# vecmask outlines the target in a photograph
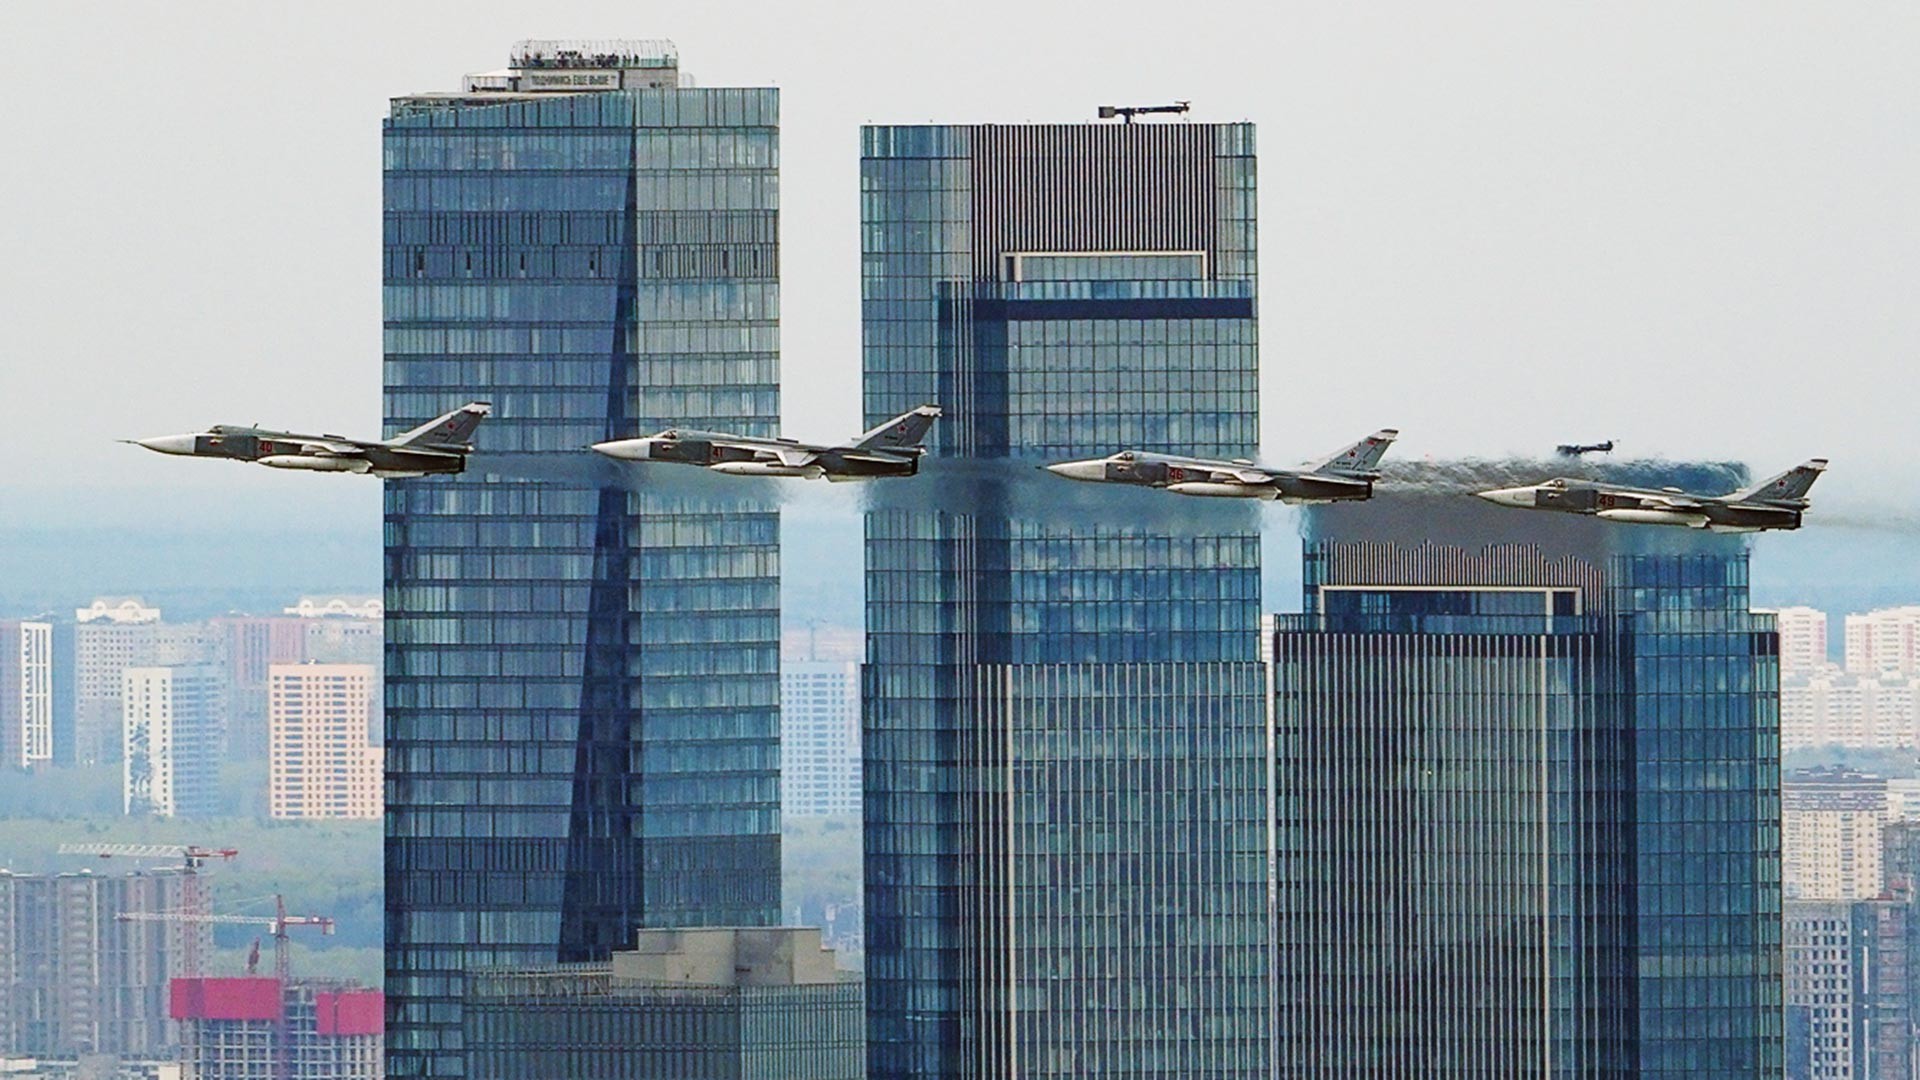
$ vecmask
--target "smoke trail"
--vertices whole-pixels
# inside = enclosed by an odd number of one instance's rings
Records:
[[[614,487],[644,495],[662,510],[711,513],[764,511],[787,505],[832,509],[988,515],[1044,525],[1145,529],[1177,535],[1209,535],[1253,526],[1253,500],[1199,499],[1125,486],[1077,482],[1048,473],[1039,459],[927,459],[917,476],[836,483],[823,480],[726,475],[682,465],[617,462],[586,450],[573,453],[476,453],[469,461],[469,473],[495,480],[557,484],[593,488]]]
[[[1523,459],[1461,459],[1457,460],[1388,462],[1370,502],[1309,507],[1299,523],[1303,540],[1371,540],[1416,546],[1432,542],[1475,552],[1496,544],[1526,543],[1551,553],[1577,553],[1592,560],[1610,553],[1670,554],[1736,551],[1744,544],[1745,537],[1670,526],[1611,523],[1588,516],[1502,507],[1471,497],[1477,491],[1536,484],[1557,476],[1657,489],[1673,487],[1706,495],[1736,491],[1747,479],[1745,467],[1736,463],[1643,460],[1627,462],[1542,461]]]

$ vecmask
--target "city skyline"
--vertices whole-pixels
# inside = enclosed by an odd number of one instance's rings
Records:
[[[0,522],[0,761],[0,885],[31,901],[54,854],[181,860],[190,901],[150,918],[191,947],[142,975],[141,1022],[185,1064],[245,1041],[252,1075],[286,1075],[293,1030],[335,1038],[359,1075],[539,1074],[572,1053],[663,1065],[718,1039],[708,1020],[733,1016],[771,1049],[812,1045],[880,1080],[963,1075],[1251,1077],[1538,1070],[1801,1079],[1875,1075],[1920,1047],[1920,593],[1920,455],[1909,426],[1920,143],[1903,138],[1920,11],[1645,11],[1201,9],[1153,20],[991,0],[951,26],[869,5],[814,11],[752,0],[645,21],[602,0],[540,12],[485,0],[466,7],[301,11],[5,11],[27,104],[0,119],[29,166],[0,167],[21,258],[0,269],[0,315],[23,362],[0,365],[0,450],[14,460]],[[316,477],[146,454],[111,440],[247,420],[274,430],[398,434],[463,403],[490,415],[460,476]],[[1399,439],[1372,501],[1296,509],[1075,482],[1034,468],[1132,450],[1281,466],[1370,429]],[[1833,460],[1802,531],[1752,537],[1494,509],[1469,496],[1569,475],[1711,498],[1808,457]],[[587,448],[668,428],[810,438],[894,423],[942,409],[910,477],[839,485],[603,460]],[[222,864],[244,847],[275,863],[274,917],[244,916]],[[289,983],[286,914],[355,942]],[[206,926],[208,920],[274,926],[276,982]],[[654,1000],[720,1005],[658,1050]],[[32,940],[33,907],[0,908],[0,943]],[[328,964],[364,980],[345,1029]],[[1841,966],[1874,987],[1836,997]],[[1548,451],[1607,439],[1598,458]]]

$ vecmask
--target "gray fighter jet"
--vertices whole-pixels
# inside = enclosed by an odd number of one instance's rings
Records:
[[[124,441],[161,453],[251,462],[279,469],[366,474],[388,479],[462,473],[476,427],[492,411],[489,402],[471,402],[394,438],[375,442],[355,440],[336,435],[310,435],[275,431],[249,426],[216,425],[203,432]]]
[[[673,427],[648,437],[602,442],[591,447],[595,452],[620,460],[690,464],[724,474],[793,477],[844,481],[916,475],[924,448],[921,443],[941,411],[937,406],[923,405],[859,435],[848,444],[835,446],[808,444],[785,438],[766,438]]]
[[[1313,504],[1370,499],[1380,460],[1399,432],[1385,428],[1333,454],[1295,469],[1262,467],[1247,459],[1206,459],[1128,450],[1103,458],[1058,463],[1045,466],[1047,470],[1070,479],[1153,487],[1188,496],[1266,499],[1293,504]]]
[[[1723,533],[1798,529],[1810,504],[1806,493],[1827,466],[1826,459],[1813,459],[1793,469],[1742,490],[1727,495],[1700,495],[1675,488],[1643,489],[1590,480],[1558,478],[1533,486],[1492,490],[1476,493],[1478,497],[1499,505],[1591,515],[1608,521],[1683,526]]]

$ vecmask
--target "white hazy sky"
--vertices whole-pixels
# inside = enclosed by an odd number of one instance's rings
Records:
[[[857,128],[863,122],[1081,121],[1099,104],[1193,100],[1195,120],[1253,120],[1259,125],[1264,453],[1294,461],[1381,425],[1402,427],[1406,456],[1546,452],[1556,441],[1617,437],[1629,453],[1746,459],[1765,471],[1820,453],[1835,459],[1834,484],[1887,484],[1915,496],[1916,343],[1920,333],[1920,4],[1900,3],[1319,4],[803,3],[65,3],[11,0],[0,7],[8,97],[0,116],[0,448],[0,497],[62,487],[52,512],[93,513],[88,494],[158,488],[290,514],[377,506],[376,484],[164,459],[109,440],[237,421],[371,436],[380,426],[380,122],[392,94],[456,87],[462,73],[498,67],[519,37],[672,37],[701,85],[777,85],[782,89],[785,418],[790,434],[835,436],[858,427]]]

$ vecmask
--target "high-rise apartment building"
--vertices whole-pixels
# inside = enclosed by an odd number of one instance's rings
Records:
[[[1780,665],[1783,679],[1815,673],[1829,666],[1828,621],[1825,611],[1803,606],[1784,607],[1774,612],[1779,629],[1781,646]]]
[[[1747,552],[1731,538],[1676,536],[1385,492],[1367,506],[1314,508],[1307,521],[1304,613],[1274,620],[1277,1076],[1290,1078],[1626,1075],[1724,1080],[1778,1074],[1781,1067],[1777,645],[1771,617],[1748,612]],[[1722,479],[1701,468],[1621,478],[1685,486]]]
[[[271,816],[277,819],[376,819],[382,816],[383,756],[372,731],[374,696],[380,691],[375,667],[363,664],[273,664],[268,673],[268,702],[270,737],[269,802]]]
[[[928,402],[945,410],[929,440],[929,472],[955,468],[955,484],[923,479],[931,502],[890,506],[883,491],[866,521],[868,661],[863,689],[865,894],[869,1077],[1266,1077],[1269,1063],[1264,669],[1258,659],[1259,535],[1246,507],[1197,506],[1117,514],[1032,464],[1129,448],[1239,458],[1258,443],[1254,129],[1246,124],[868,126],[861,160],[864,407],[870,424]]]
[[[22,769],[53,761],[54,755],[54,629],[51,623],[13,620],[0,622],[0,769]]]
[[[609,962],[530,970],[493,970],[470,979],[464,1019],[469,1075],[494,1080],[547,1080],[564,1076],[632,1080],[863,1080],[861,984],[854,974],[841,971],[815,928],[778,927],[640,931],[634,949],[614,952]]]
[[[681,88],[671,42],[521,42],[506,70],[468,77],[462,90],[394,98],[385,126],[385,412],[389,431],[403,430],[475,397],[493,403],[473,467],[460,477],[388,482],[385,497],[389,1075],[460,1076],[460,1014],[467,968],[603,960],[638,926],[770,924],[779,918],[778,665],[778,513],[771,507],[642,490],[628,469],[579,452],[588,444],[682,425],[772,436],[778,421],[778,91],[766,88]]]
[[[126,668],[121,698],[123,705],[123,806],[128,816],[203,817],[220,813],[218,770],[223,759],[226,676],[220,666],[201,665]]]
[[[178,911],[189,902],[183,874],[164,871],[117,875],[86,872],[51,875],[19,875],[0,870],[0,1057],[72,1058],[94,1053],[146,1058],[164,1056],[175,1041],[168,1025],[166,989],[169,978],[180,974],[188,952],[205,955],[211,948],[210,928],[203,924],[154,921],[120,921],[120,914]]]
[[[1845,616],[1845,665],[1846,672],[1862,675],[1895,674],[1906,676],[1920,675],[1920,606],[1904,606]]]
[[[126,669],[134,667],[169,666],[219,662],[219,637],[205,624],[163,624],[160,609],[147,606],[134,598],[102,598],[76,611],[73,645],[73,762],[81,765],[120,761],[124,742],[121,693]]]
[[[783,659],[781,677],[781,764],[782,807],[785,817],[807,817],[858,814],[861,808],[860,673],[858,662]]]
[[[1782,785],[1782,833],[1785,896],[1797,899],[1864,900],[1883,894],[1882,831],[1888,816],[1887,780],[1838,766],[1799,769],[1785,776]]]
[[[1920,739],[1920,677],[1896,674],[1847,674],[1830,665],[1813,673],[1783,679],[1781,689],[1782,745],[1785,750],[1832,745],[1867,748],[1913,748]]]
[[[1804,1042],[1793,1056],[1806,1063],[1791,1080],[1911,1080],[1913,1057],[1912,1007],[1908,998],[1911,908],[1904,901],[1787,900],[1784,906],[1785,999],[1789,1015],[1797,1015],[1801,1023],[1789,1026],[1788,1039]]]
[[[286,616],[229,615],[210,620],[209,631],[220,647],[219,657],[227,667],[228,686],[227,757],[236,760],[260,760],[268,756],[268,671],[275,664],[297,664],[307,659],[307,629],[305,620]]]
[[[353,984],[259,977],[177,978],[170,985],[169,1012],[180,1028],[180,1080],[380,1080],[384,1076],[382,1046],[384,1004],[381,992]]]

